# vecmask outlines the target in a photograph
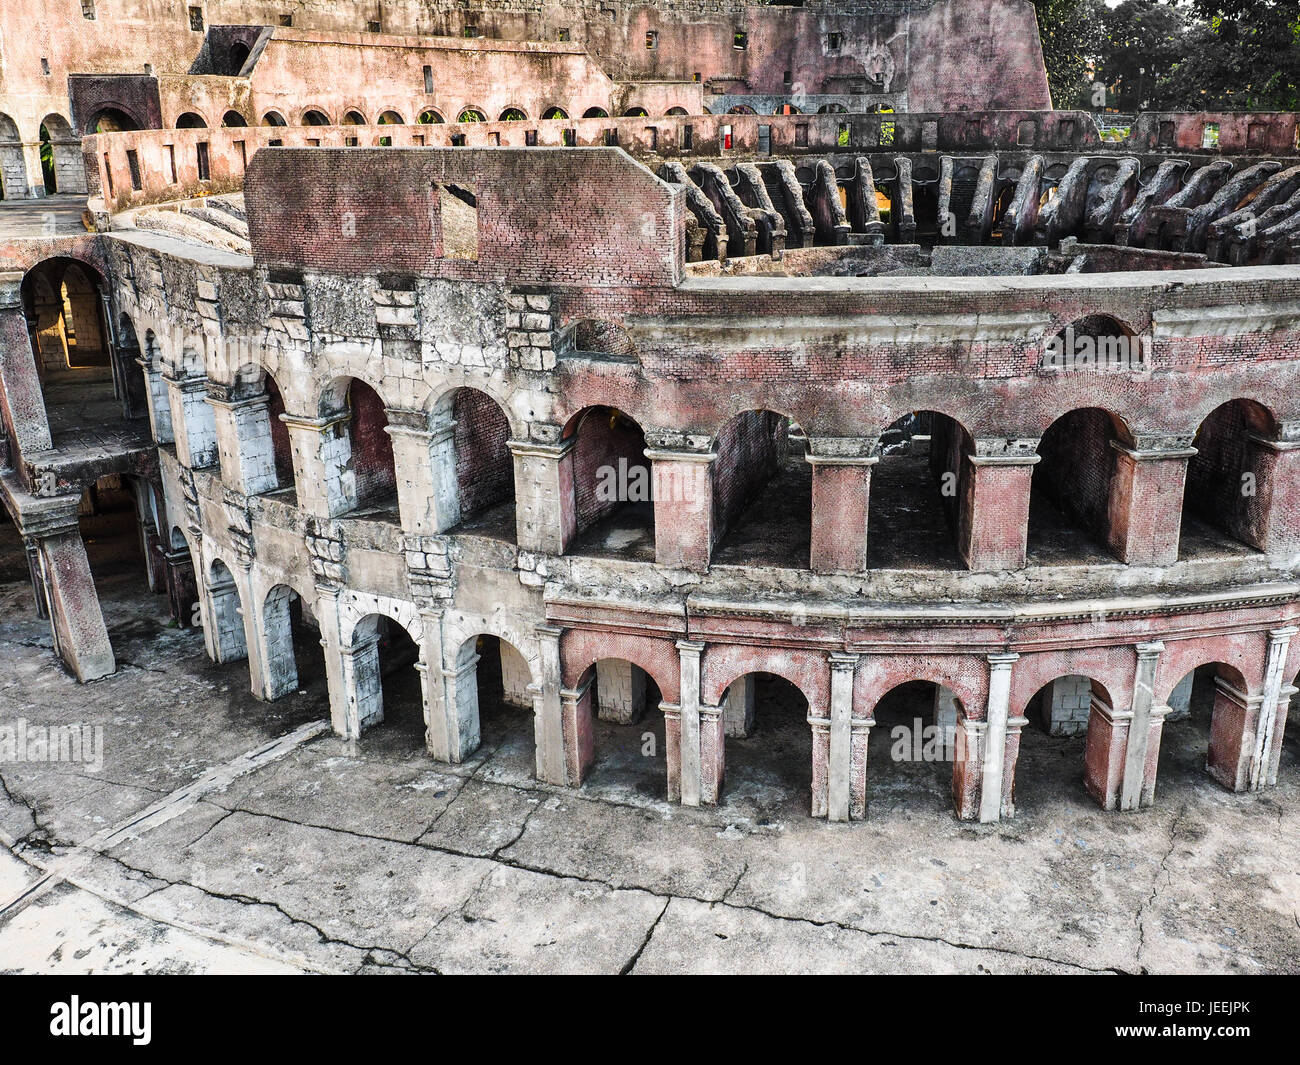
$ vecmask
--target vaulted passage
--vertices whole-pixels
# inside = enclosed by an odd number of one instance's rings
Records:
[[[868,818],[908,817],[950,809],[958,716],[961,704],[950,690],[934,682],[919,680],[899,684],[880,699],[874,710],[875,725],[871,730],[868,749],[867,789]]]
[[[654,562],[654,511],[649,463],[645,456],[646,444],[644,432],[636,421],[614,407],[593,406],[574,416],[566,427],[565,440],[572,440],[573,514],[577,536],[570,549],[571,553],[614,556]]]
[[[1112,440],[1123,439],[1123,433],[1109,413],[1096,407],[1071,411],[1054,421],[1038,443],[1040,460],[1032,475],[1027,553],[1030,564],[1051,565],[1073,562],[1105,563],[1114,559],[1107,546],[1110,534],[1110,501],[1116,461]]]
[[[721,537],[714,554],[715,563],[793,566],[807,566],[810,551],[812,498],[811,469],[806,460],[807,440],[801,428],[785,415],[764,409],[739,413],[719,432],[715,449],[717,457],[712,467],[714,536]]]
[[[1273,418],[1265,408],[1251,400],[1237,399],[1216,408],[1202,422],[1192,444],[1197,453],[1187,465],[1180,558],[1189,559],[1239,553],[1262,548],[1265,538],[1263,505],[1266,495],[1271,453],[1266,442],[1274,433]]]
[[[357,624],[345,660],[345,675],[350,673],[361,730],[366,733],[363,741],[370,747],[399,758],[424,751],[426,746],[423,697],[420,672],[416,669],[420,651],[411,636],[401,624],[386,616],[370,615]]]
[[[728,687],[722,702],[725,743],[724,776],[720,801],[743,811],[760,823],[786,817],[803,817],[809,814],[812,783],[812,735],[808,719],[808,701],[798,687],[778,675],[760,672],[740,677]]]

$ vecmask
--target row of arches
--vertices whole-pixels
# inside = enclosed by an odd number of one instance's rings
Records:
[[[29,173],[24,144],[25,140],[16,121],[9,115],[0,112],[0,199],[25,199],[35,195],[85,192],[84,172],[82,166],[80,143],[67,118],[57,113],[50,113],[40,120],[35,131],[34,141],[40,169],[39,174]]]
[[[297,124],[304,126],[329,126],[335,124],[330,112],[321,106],[312,106],[302,110]],[[493,121],[485,109],[475,105],[466,105],[455,113],[454,121],[458,123],[482,123]],[[433,108],[425,108],[415,115],[416,124],[442,124],[448,121],[443,112]],[[349,107],[341,113],[339,125],[365,125],[369,123],[363,111]],[[523,108],[511,106],[502,110],[495,121],[526,121],[531,118]],[[375,124],[404,124],[406,120],[398,109],[385,109],[375,117]],[[262,126],[287,126],[291,124],[281,110],[266,111],[261,120]],[[541,120],[567,120],[571,117],[566,108],[552,106],[544,109],[540,116]],[[612,117],[606,108],[589,107],[581,114],[584,119]],[[651,117],[644,107],[634,106],[621,111],[621,117]],[[683,107],[672,107],[665,114],[669,116],[686,116],[689,112]],[[223,121],[222,125],[245,125],[241,115],[239,122]],[[195,120],[197,115],[183,116]],[[178,128],[182,128],[178,119]]]

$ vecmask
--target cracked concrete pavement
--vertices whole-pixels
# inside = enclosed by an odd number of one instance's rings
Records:
[[[798,773],[767,758],[761,741],[738,752],[727,803],[715,809],[687,810],[659,798],[663,761],[640,754],[648,722],[629,729],[600,725],[597,770],[581,792],[539,785],[531,779],[528,722],[520,715],[484,724],[485,746],[464,766],[437,765],[421,752],[418,722],[396,719],[352,745],[328,733],[322,681],[272,705],[251,698],[246,666],[208,663],[198,633],[169,627],[161,598],[140,596],[133,582],[113,576],[99,582],[114,645],[125,665],[114,677],[80,688],[58,666],[19,572],[0,573],[0,722],[102,725],[104,766],[20,763],[0,764],[0,970],[15,972],[717,972],[1300,972],[1300,723],[1292,721],[1277,790],[1236,797],[1215,786],[1203,772],[1205,730],[1195,720],[1168,727],[1156,807],[1138,814],[1104,813],[1082,794],[1080,741],[1027,739],[1018,784],[1018,818],[995,827],[956,823],[937,766],[874,773],[869,822],[834,826],[806,817]]]

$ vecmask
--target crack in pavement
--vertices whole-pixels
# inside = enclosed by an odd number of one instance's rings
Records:
[[[1185,800],[1170,822],[1169,831],[1169,845],[1159,864],[1153,877],[1151,891],[1135,916],[1136,929],[1138,933],[1138,942],[1135,949],[1134,962],[1139,972],[1146,972],[1145,968],[1142,964],[1142,957],[1146,941],[1145,919],[1148,908],[1154,904],[1161,890],[1161,877],[1167,877],[1167,865],[1178,843],[1178,833],[1182,822],[1189,810],[1190,802]]]
[[[633,954],[621,968],[619,975],[630,975],[635,966],[639,961],[673,899],[669,898],[665,900],[663,907],[648,928],[641,942]]]

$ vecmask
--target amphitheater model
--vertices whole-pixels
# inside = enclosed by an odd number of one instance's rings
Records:
[[[1300,164],[1296,114],[1139,114],[1122,141],[1103,140],[1091,114],[1059,111],[1027,89],[1028,111],[985,94],[985,108],[921,109],[935,75],[915,68],[890,113],[863,102],[905,72],[892,54],[859,47],[875,68],[854,109],[804,113],[785,81],[716,85],[682,76],[683,102],[583,118],[579,96],[491,121],[81,129],[89,232],[5,238],[0,294],[1,495],[28,548],[37,603],[49,615],[58,654],[82,681],[116,669],[77,518],[89,491],[129,490],[151,582],[219,663],[247,658],[254,693],[270,701],[297,690],[305,654],[319,644],[335,732],[353,738],[382,721],[389,666],[414,661],[431,757],[459,763],[480,745],[479,689],[532,711],[538,780],[579,787],[596,754],[594,721],[662,714],[668,799],[694,805],[721,801],[729,740],[753,728],[757,674],[784,677],[806,703],[813,817],[865,817],[877,708],[902,686],[927,682],[936,721],[952,732],[955,815],[985,822],[1012,816],[1021,730],[1086,731],[1083,779],[1106,810],[1152,803],[1163,725],[1199,699],[1212,708],[1207,771],[1230,790],[1275,784],[1296,671],[1300,524]],[[862,25],[944,5],[877,4]],[[271,55],[278,30],[267,29],[244,72]],[[619,8],[626,40],[646,26]]]

